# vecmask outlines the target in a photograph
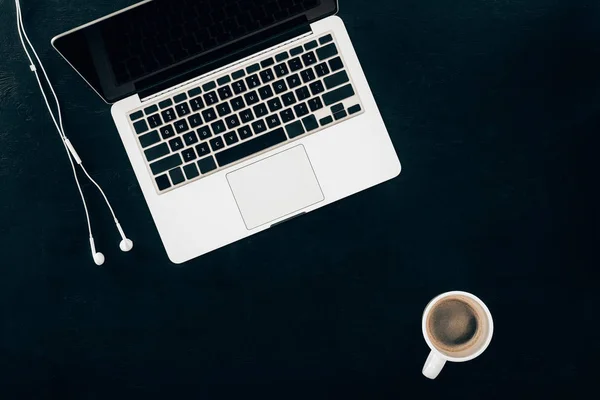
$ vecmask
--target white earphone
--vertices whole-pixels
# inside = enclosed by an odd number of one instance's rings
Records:
[[[22,18],[22,14],[19,0],[15,0],[18,33],[22,45],[30,64],[30,70],[34,73],[46,105],[56,128],[62,140],[71,165],[75,181],[79,191],[86,217],[88,228],[91,253],[95,264],[99,266],[104,264],[105,260],[104,255],[96,250],[87,205],[75,166],[75,163],[79,166],[90,182],[94,184],[103,197],[111,213],[118,231],[122,239],[119,245],[120,249],[124,252],[130,251],[133,247],[133,242],[126,236],[106,195],[100,186],[88,173],[83,164],[81,159],[70,141],[64,132],[61,111],[57,96],[35,49],[31,43],[25,30]],[[37,62],[43,73],[46,82],[52,93],[56,105],[58,117],[58,122],[51,108],[42,84],[40,78],[37,68],[27,48],[28,44]]]

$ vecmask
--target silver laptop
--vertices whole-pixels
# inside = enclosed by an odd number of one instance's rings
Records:
[[[113,118],[170,260],[175,263],[181,263],[331,203],[397,176],[401,167],[385,126],[342,20],[335,16],[338,9],[336,0],[154,0],[140,3],[55,37],[52,41],[53,46],[106,102],[112,105]]]

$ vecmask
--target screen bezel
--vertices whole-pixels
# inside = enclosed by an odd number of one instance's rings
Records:
[[[148,88],[143,87],[138,87],[125,93],[112,97],[106,96],[106,93],[101,93],[73,64],[60,49],[60,41],[71,35],[84,29],[148,3],[154,0],[142,0],[142,1],[94,20],[82,25],[69,30],[56,36],[51,39],[51,45],[61,56],[81,77],[104,102],[108,104],[112,104],[143,91]],[[302,25],[309,25],[320,20],[336,14],[339,10],[339,5],[338,0],[330,0],[304,14],[306,21]],[[259,34],[254,34],[248,37],[259,36]],[[88,47],[84,49],[89,52],[90,48]],[[333,5],[333,9],[329,8]],[[100,87],[99,83],[97,86]]]

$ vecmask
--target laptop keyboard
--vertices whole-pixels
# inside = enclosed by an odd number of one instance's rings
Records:
[[[359,114],[363,109],[347,71],[333,35],[329,33],[319,38],[292,44],[289,48],[239,69],[167,98],[148,104],[128,115],[158,192],[162,193],[202,178],[262,152],[301,138]]]

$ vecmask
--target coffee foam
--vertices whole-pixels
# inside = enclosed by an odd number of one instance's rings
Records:
[[[482,333],[485,316],[478,311],[479,307],[470,299],[463,296],[453,296],[439,300],[431,309],[427,322],[427,332],[434,346],[449,355],[455,355],[455,353],[463,353],[478,345]]]

